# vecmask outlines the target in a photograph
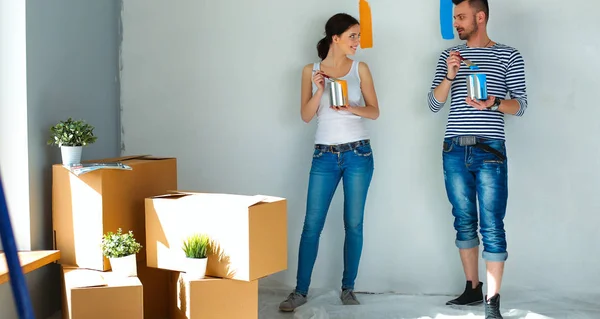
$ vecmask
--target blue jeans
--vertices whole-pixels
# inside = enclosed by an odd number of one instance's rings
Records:
[[[503,220],[505,216],[508,196],[508,187],[506,150],[504,141],[500,140],[478,138],[477,141],[494,149],[506,158],[502,159],[489,150],[485,150],[475,146],[461,146],[456,138],[445,138],[443,145],[443,163],[444,177],[447,194],[452,207],[452,213],[454,217],[454,227],[456,231],[456,246],[460,249],[467,249],[479,246],[478,227],[477,200],[479,205],[479,219],[483,244],[483,259],[490,261],[505,261],[508,256],[506,239]]]
[[[353,289],[358,270],[363,244],[363,218],[367,195],[374,169],[374,160],[369,140],[339,145],[337,149],[333,146],[315,146],[309,180],[306,212],[299,250],[299,255],[296,292],[306,295],[309,288],[313,269],[317,256],[319,240],[333,196],[340,180],[343,179],[344,195],[344,223],[345,231],[344,254],[344,268],[342,282],[342,289]]]

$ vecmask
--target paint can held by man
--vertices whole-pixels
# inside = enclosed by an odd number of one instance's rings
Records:
[[[466,79],[467,83],[467,94],[470,99],[484,101],[488,99],[487,88],[487,78],[485,73],[473,73],[467,75]],[[470,69],[475,71],[480,69],[473,65]]]

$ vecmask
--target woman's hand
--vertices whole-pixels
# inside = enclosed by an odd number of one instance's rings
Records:
[[[342,106],[331,106],[331,108],[337,111],[346,111],[350,112],[354,114],[353,109],[355,108],[353,107],[348,105],[344,105]]]
[[[317,86],[318,90],[323,91],[324,89],[325,77],[324,79],[323,72],[318,70],[314,72],[314,74],[312,79],[313,83]]]

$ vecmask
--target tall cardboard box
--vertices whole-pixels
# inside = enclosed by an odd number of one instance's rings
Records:
[[[199,280],[187,280],[184,273],[179,273],[175,272],[172,275],[176,301],[172,310],[171,319],[258,319],[258,281],[247,282],[228,279],[216,278],[207,278]]]
[[[142,244],[143,248],[137,256],[138,260],[145,260],[145,242],[144,201],[146,197],[158,195],[177,188],[177,164],[175,158],[156,158],[148,156],[133,156],[99,160],[89,162],[120,162],[131,167],[133,170],[100,169],[77,176],[59,164],[53,166],[53,200],[52,204],[54,237],[54,247],[61,252],[60,264],[74,265],[83,268],[105,271],[110,269],[109,260],[103,256],[100,246],[102,235],[109,231],[115,232],[119,227],[125,232],[132,230],[137,240]]]
[[[195,233],[204,233],[210,236],[216,250],[208,255],[207,275],[209,276],[247,281],[253,281],[287,269],[287,201],[283,198],[262,195],[250,196],[230,194],[222,194],[176,192],[146,199],[146,232],[147,266],[174,271],[185,271],[185,256],[181,247],[186,237]]]
[[[61,265],[62,279],[62,309],[63,319],[143,319],[144,315],[143,296],[143,287],[138,277],[125,277],[115,276],[110,272],[102,272]]]

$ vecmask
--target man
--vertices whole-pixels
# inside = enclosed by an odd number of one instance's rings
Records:
[[[443,165],[445,184],[448,198],[452,206],[456,241],[467,282],[464,292],[457,298],[447,302],[448,305],[473,305],[485,303],[486,319],[502,318],[500,311],[500,290],[505,262],[508,256],[503,219],[505,215],[508,194],[507,167],[504,128],[504,114],[522,116],[527,108],[527,98],[523,58],[517,50],[509,46],[497,43],[489,38],[486,29],[489,11],[488,0],[454,0],[454,25],[461,40],[467,40],[464,44],[447,49],[441,53],[432,86],[428,96],[429,108],[437,113],[443,106],[451,92],[451,103],[443,146]],[[481,100],[468,98],[467,74],[486,73],[488,98]],[[478,201],[483,251],[482,257],[486,261],[487,275],[487,293],[484,298],[478,275],[478,261],[479,249],[477,201]],[[466,59],[476,64],[479,69],[470,69],[462,59]]]

